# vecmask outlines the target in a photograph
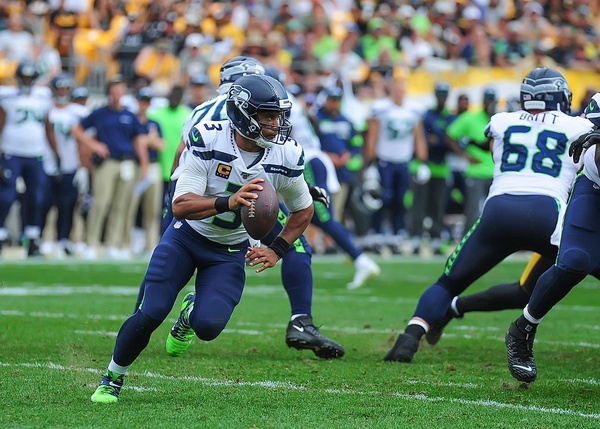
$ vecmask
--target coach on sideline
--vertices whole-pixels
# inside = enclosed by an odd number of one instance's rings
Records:
[[[121,106],[120,101],[127,89],[121,76],[117,75],[107,83],[106,93],[108,97],[107,105],[95,110],[73,129],[73,135],[92,149],[92,161],[95,167],[92,180],[93,205],[91,211],[87,234],[88,249],[85,256],[89,259],[95,259],[105,220],[107,220],[106,247],[106,255],[112,258],[126,257],[128,250],[122,248],[125,241],[123,237],[131,231],[125,231],[126,217],[133,195],[134,186],[140,178],[146,176],[148,167],[148,153],[145,136],[145,129],[133,113]],[[92,127],[96,130],[95,138],[84,132]]]

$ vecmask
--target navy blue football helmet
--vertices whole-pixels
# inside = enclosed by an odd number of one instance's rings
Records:
[[[589,102],[584,111],[585,117],[593,123],[596,128],[600,128],[600,93],[595,93],[592,97]]]
[[[34,62],[30,61],[23,61],[17,67],[15,75],[18,86],[22,89],[30,89],[31,87],[39,76],[38,70]]]
[[[274,66],[265,66],[265,74],[277,80],[281,83],[285,85],[286,81],[286,76],[284,72],[278,68]]]
[[[522,108],[527,111],[534,110],[559,110],[568,114],[571,108],[572,94],[563,75],[557,71],[552,69],[542,67],[533,70],[523,80],[520,90],[520,100]]]
[[[227,114],[235,130],[243,136],[253,141],[260,147],[268,148],[275,144],[283,145],[289,137],[292,127],[288,119],[289,114],[292,104],[284,87],[275,79],[269,76],[256,74],[242,77],[232,84],[228,92],[226,106]],[[279,114],[277,126],[258,121],[258,111],[273,111]],[[278,132],[273,138],[266,137],[262,131],[266,128]]]
[[[265,68],[262,63],[254,58],[245,56],[237,56],[227,61],[221,66],[220,73],[220,85],[232,83],[241,77],[254,74],[265,75]]]

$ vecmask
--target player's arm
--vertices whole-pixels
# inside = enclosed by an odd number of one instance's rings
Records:
[[[57,159],[57,163],[58,163],[60,167],[60,159],[57,142],[55,136],[53,125],[50,121],[47,115],[44,122],[45,134],[48,142]]]
[[[263,179],[254,179],[242,186],[235,194],[228,196],[205,196],[208,173],[205,165],[197,160],[191,160],[185,163],[185,167],[177,182],[177,185],[174,193],[172,207],[174,217],[178,219],[201,220],[227,211],[239,209],[243,204],[248,206],[251,204],[248,200],[257,198],[257,195],[251,191],[256,190],[262,190],[261,183]]]
[[[424,130],[423,123],[419,122],[416,126],[414,130],[415,158],[423,162],[426,162],[428,158],[428,148]]]
[[[289,248],[302,234],[308,226],[314,213],[314,209],[308,186],[304,180],[297,180],[290,186],[284,189],[278,189],[286,205],[290,211],[285,225],[281,232],[268,247],[261,247],[249,248],[246,256],[251,266],[263,264],[255,271],[259,273],[276,265],[277,261],[282,258]]]
[[[85,130],[81,124],[76,124],[71,131],[71,135],[75,138],[77,142],[81,145],[81,144],[89,150],[102,158],[107,158],[110,154],[110,152],[107,145],[97,140],[92,136],[85,133]]]
[[[6,112],[4,108],[0,106],[0,135],[2,134],[6,123]]]
[[[380,129],[380,122],[375,118],[373,117],[368,120],[366,136],[364,148],[364,158],[367,165],[375,161],[376,155],[377,140],[379,135]]]
[[[148,142],[148,134],[138,134],[133,141],[134,150],[138,158],[140,164],[141,172],[141,177],[146,177],[148,170],[149,163]]]

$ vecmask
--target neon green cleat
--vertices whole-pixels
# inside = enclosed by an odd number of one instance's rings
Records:
[[[195,334],[189,323],[189,314],[193,308],[195,297],[195,293],[192,292],[186,295],[183,301],[179,317],[168,335],[166,342],[166,350],[169,355],[173,357],[177,357],[183,354],[188,348]]]
[[[91,397],[91,401],[95,403],[116,403],[119,398],[120,391],[123,385],[124,374],[118,374],[111,371],[107,370],[102,378],[101,382]]]

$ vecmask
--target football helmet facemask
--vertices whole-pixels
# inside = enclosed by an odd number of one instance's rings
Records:
[[[227,95],[226,111],[233,127],[239,134],[253,141],[262,148],[270,148],[273,144],[284,145],[291,132],[292,126],[287,118],[292,105],[285,89],[277,80],[265,75],[249,75],[239,78],[230,88]],[[259,113],[271,113],[276,115],[277,124],[259,121]],[[264,130],[271,131],[265,135]]]
[[[549,68],[542,67],[535,69],[525,76],[520,89],[520,100],[522,108],[527,111],[534,110],[558,110],[565,113],[570,113],[572,94],[563,75],[557,71]]]

